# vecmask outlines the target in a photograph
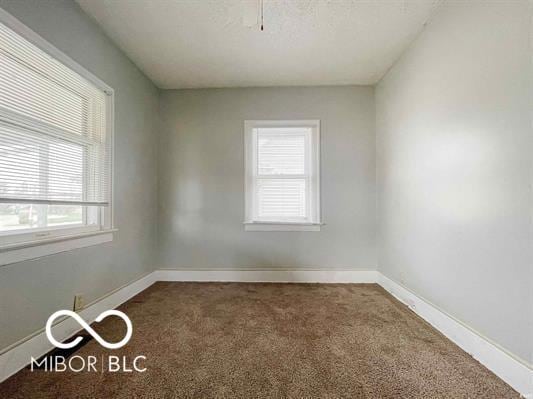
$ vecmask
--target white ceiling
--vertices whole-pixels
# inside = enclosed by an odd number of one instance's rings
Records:
[[[76,0],[80,5],[151,79],[161,88],[240,87],[255,86],[374,84],[380,79],[416,36],[438,4],[440,0],[264,0],[264,32],[259,29],[260,0]]]

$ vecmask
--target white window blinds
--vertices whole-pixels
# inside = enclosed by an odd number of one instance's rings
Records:
[[[111,142],[107,127],[109,123],[108,118],[109,96],[93,83],[49,55],[4,25],[0,24],[0,202],[96,205],[104,206],[109,204],[111,161]]]
[[[306,149],[310,134],[310,129],[292,128],[258,128],[257,133],[257,176],[256,180],[257,210],[257,217],[261,220],[305,220],[307,215],[307,198],[308,176],[306,165]]]

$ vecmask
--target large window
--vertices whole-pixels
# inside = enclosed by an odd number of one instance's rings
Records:
[[[112,99],[112,90],[15,20],[2,15],[0,26],[0,250],[29,242],[109,230],[111,226]]]
[[[246,172],[246,218],[245,225],[247,230],[310,230],[315,231],[320,229],[319,151],[319,121],[311,120],[300,121],[293,120],[289,121],[245,121]]]

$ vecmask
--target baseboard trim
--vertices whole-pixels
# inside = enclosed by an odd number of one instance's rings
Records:
[[[490,370],[526,398],[533,398],[533,371],[530,365],[517,358],[470,327],[461,322],[405,287],[388,278],[379,272],[377,283],[453,342]]]
[[[307,269],[252,270],[251,269],[239,270],[193,270],[171,269],[161,269],[155,272],[157,281],[223,282],[264,282],[287,283],[375,283],[377,278],[377,272],[372,270],[317,270]]]
[[[92,321],[104,310],[113,309],[158,281],[235,282],[316,283],[377,283],[443,334],[525,397],[533,399],[533,371],[531,365],[517,358],[474,330],[408,289],[376,271],[370,270],[314,270],[292,269],[266,270],[207,270],[159,269],[117,290],[93,303],[80,312],[80,316],[87,321]],[[14,374],[28,364],[31,356],[38,358],[52,349],[42,329],[8,348],[0,356],[0,382]],[[53,327],[55,337],[65,340],[79,331],[79,326],[73,319],[65,319]]]
[[[0,383],[28,365],[31,360],[31,356],[38,358],[42,356],[54,348],[47,338],[43,328],[5,349],[0,355]],[[79,312],[80,316],[89,323],[94,321],[97,316],[104,311],[110,309],[114,309],[134,296],[143,291],[155,282],[155,273],[152,272],[126,285],[115,290],[89,305]],[[80,331],[80,327],[75,320],[71,318],[67,318],[60,321],[52,327],[54,337],[60,341],[66,340]]]

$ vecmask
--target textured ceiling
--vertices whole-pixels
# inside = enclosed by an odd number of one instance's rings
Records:
[[[379,80],[416,36],[437,6],[440,0],[264,0],[263,7],[264,32],[260,30],[260,0],[76,0],[80,5],[152,80],[161,88],[184,88],[309,85],[374,84]]]

